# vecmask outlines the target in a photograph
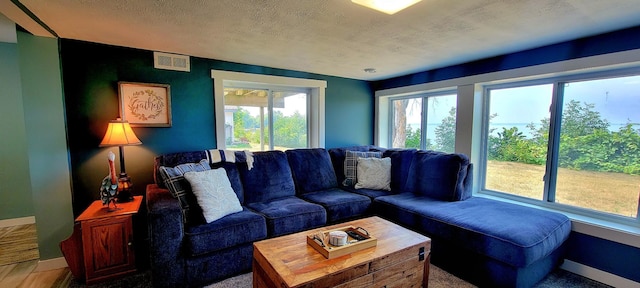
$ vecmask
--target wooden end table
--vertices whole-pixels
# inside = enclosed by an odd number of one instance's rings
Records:
[[[254,243],[253,262],[253,287],[385,287],[428,287],[431,240],[420,234],[378,217],[371,217],[349,222],[265,240]],[[377,245],[339,257],[328,259],[306,243],[306,238],[309,234],[330,230],[350,225],[364,228],[373,236],[377,238]]]
[[[73,234],[67,239],[60,243],[60,247],[72,273],[76,279],[85,280],[89,284],[136,272],[135,255],[133,249],[133,240],[132,217],[137,214],[142,202],[142,196],[134,196],[133,202],[117,203],[117,209],[112,211],[102,204],[100,200],[93,202],[75,221]]]

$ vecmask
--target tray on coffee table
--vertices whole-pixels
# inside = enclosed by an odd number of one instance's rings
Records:
[[[329,259],[341,256],[372,247],[377,246],[377,239],[366,232],[363,228],[350,226],[346,226],[335,229],[307,235],[307,243],[320,253],[326,258]],[[343,231],[349,233],[354,233],[360,236],[361,240],[356,239],[350,235],[348,235],[347,244],[340,246],[332,245],[329,240],[329,233],[334,231]]]

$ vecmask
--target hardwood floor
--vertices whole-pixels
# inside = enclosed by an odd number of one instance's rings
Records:
[[[31,260],[24,262],[0,266],[0,287],[33,288],[56,288],[69,287],[72,276],[68,268],[64,268],[38,272],[33,272],[38,263],[38,260]]]
[[[39,259],[38,244],[37,240],[36,225],[34,224],[28,224],[26,225],[20,225],[0,228],[0,265],[5,265],[23,262],[31,260],[35,260]]]
[[[0,228],[0,287],[30,287],[39,288],[68,287],[71,279],[71,274],[67,268],[38,272],[33,272],[38,265],[39,257],[36,228],[36,224],[27,224]]]

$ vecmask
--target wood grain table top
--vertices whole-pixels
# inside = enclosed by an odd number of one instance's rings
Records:
[[[103,205],[101,200],[97,200],[92,203],[82,214],[78,216],[75,221],[79,222],[82,221],[122,215],[133,214],[138,213],[140,207],[144,196],[134,196],[132,201],[123,203],[117,203],[117,208],[115,209],[111,208],[110,210],[108,206]]]

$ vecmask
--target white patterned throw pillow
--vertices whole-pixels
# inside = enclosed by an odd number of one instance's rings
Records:
[[[184,174],[185,179],[190,183],[192,190],[196,197],[198,203],[202,209],[204,217],[207,223],[212,222],[230,214],[242,211],[242,208],[236,194],[232,188],[226,172],[222,167],[218,169],[209,170],[198,172],[188,172]]]
[[[367,188],[365,189],[385,190],[390,191],[391,169],[391,158],[357,158],[357,182],[354,187],[358,189]]]
[[[341,183],[345,186],[353,186],[357,181],[357,162],[358,158],[367,158],[372,157],[381,158],[383,153],[377,152],[371,152],[353,151],[347,150],[345,154],[344,168],[345,180]]]

